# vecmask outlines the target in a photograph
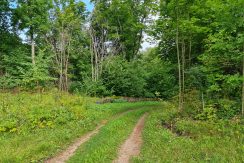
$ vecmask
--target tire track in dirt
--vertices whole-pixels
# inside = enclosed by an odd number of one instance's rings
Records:
[[[115,163],[129,163],[130,158],[134,156],[138,156],[139,155],[142,142],[142,138],[141,134],[144,126],[145,119],[147,115],[147,113],[145,113],[139,120],[133,130],[133,131],[129,137],[121,147],[120,146],[118,157],[117,159],[112,162]]]
[[[73,156],[75,152],[78,148],[81,145],[87,141],[93,136],[99,132],[100,128],[102,128],[105,124],[106,123],[102,124],[96,127],[93,131],[89,132],[81,137],[77,140],[65,150],[58,155],[45,161],[45,163],[63,163],[68,160],[71,156]]]
[[[56,156],[52,157],[54,158],[47,159],[44,163],[63,163],[69,159],[70,157],[74,155],[76,150],[84,143],[86,142],[92,137],[97,134],[102,127],[108,122],[106,121],[102,121],[102,124],[98,125],[94,130],[87,133],[79,138],[72,144],[66,149]],[[119,113],[113,116],[108,120],[111,121],[115,119],[119,118],[130,112],[135,111],[140,109],[132,109],[121,113]]]

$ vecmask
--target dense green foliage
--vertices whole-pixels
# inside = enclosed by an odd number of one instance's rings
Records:
[[[44,88],[56,87],[63,91],[67,91],[94,96],[111,96],[156,97],[167,99],[178,96],[179,108],[193,117],[207,109],[211,108],[218,118],[231,118],[241,113],[244,107],[243,62],[243,52],[244,38],[242,33],[244,29],[243,10],[244,0],[237,1],[231,0],[226,1],[220,0],[199,0],[189,1],[185,0],[155,1],[120,1],[116,0],[108,1],[92,1],[95,7],[91,13],[86,11],[85,4],[81,1],[68,0],[48,1],[39,0],[33,1],[18,0],[14,2],[5,0],[1,2],[0,29],[1,33],[0,37],[0,86],[2,90],[9,89],[17,89],[40,90]],[[144,51],[140,50],[145,33],[158,42],[155,47]],[[191,98],[195,99],[196,104],[188,104]]]

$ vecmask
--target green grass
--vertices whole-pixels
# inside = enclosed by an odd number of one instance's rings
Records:
[[[19,94],[1,93],[0,94],[0,162],[8,163],[21,162],[36,162],[54,155],[66,147],[78,137],[95,128],[102,120],[110,118],[115,115],[128,110],[140,108],[144,106],[151,106],[158,105],[158,103],[154,102],[123,103],[105,104],[98,105],[94,102],[98,99],[65,94],[60,94],[53,92],[54,93],[37,94],[23,93]]]
[[[124,142],[131,132],[139,118],[149,109],[147,108],[148,109],[139,110],[127,113],[127,114],[114,120],[110,122],[104,127],[101,130],[98,134],[91,139],[79,149],[76,153],[68,162],[72,163],[79,162],[88,163],[98,162],[103,163],[107,163],[111,162],[116,158],[120,145]]]
[[[243,125],[233,122],[229,121],[224,122],[220,121],[213,122],[205,121],[196,121],[188,119],[182,119],[176,116],[176,109],[172,106],[166,103],[165,104],[161,111],[160,109],[151,113],[147,119],[143,133],[143,137],[144,143],[139,157],[133,159],[133,162],[157,162],[161,163],[174,162],[212,162],[216,163],[221,162],[244,162],[244,130]],[[161,124],[167,122],[173,122],[175,129],[172,131],[166,128]],[[176,134],[176,131],[182,134],[180,135]]]
[[[100,132],[79,148],[78,152],[68,161],[71,162],[112,162],[117,156],[119,147],[129,135],[139,118],[144,112],[149,111],[149,115],[146,120],[145,127],[143,131],[143,138],[144,142],[142,147],[140,156],[132,159],[132,162],[189,162],[244,162],[244,121],[240,118],[236,118],[231,120],[199,121],[179,116],[174,106],[169,103],[149,102],[94,104],[99,99],[66,94],[60,94],[56,92],[51,92],[43,94],[36,94],[24,93],[18,94],[0,93],[0,162],[6,163],[23,162],[39,162],[56,154],[65,148],[77,138],[96,127],[100,123],[104,120],[109,120],[107,124],[102,128]],[[164,124],[172,124],[172,130],[165,128]],[[119,118],[115,116],[125,112],[127,113]],[[125,111],[134,110],[130,112]]]

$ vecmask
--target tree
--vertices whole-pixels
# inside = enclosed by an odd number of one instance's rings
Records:
[[[98,1],[94,0],[95,7],[91,16],[91,21],[90,28],[92,57],[91,59],[93,72],[92,76],[94,80],[98,79],[102,72],[102,63],[107,56],[112,55],[121,55],[129,61],[133,59],[138,53],[141,46],[143,36],[143,32],[145,29],[145,24],[153,10],[156,4],[156,1],[148,0],[138,0],[140,1],[129,0],[121,1],[117,0],[107,1],[109,0]]]
[[[170,61],[174,64],[178,64],[178,73],[179,103],[179,110],[182,110],[184,107],[184,97],[186,92],[191,89],[191,82],[189,78],[191,74],[189,74],[191,67],[195,67],[196,65],[200,65],[200,61],[196,58],[204,52],[204,45],[203,41],[207,36],[210,30],[209,26],[209,22],[213,19],[210,11],[206,1],[200,0],[194,0],[190,1],[182,0],[172,0],[168,1],[162,0],[159,6],[159,18],[153,28],[152,35],[158,40],[160,40],[158,48],[161,56]]]
[[[102,81],[108,90],[112,91],[114,95],[121,96],[142,97],[143,97],[145,93],[146,80],[146,73],[144,68],[143,67],[141,62],[137,60],[132,60],[134,61],[129,62],[122,57],[120,56],[112,56],[114,57],[110,57],[105,61],[104,70],[102,74]]]
[[[215,0],[217,1],[211,2],[212,11],[214,16],[214,21],[211,22],[209,26],[211,27],[211,33],[205,41],[205,51],[203,55],[201,55],[199,59],[203,62],[203,70],[206,75],[207,79],[207,91],[209,96],[209,102],[215,105],[215,106],[219,112],[225,108],[227,108],[230,113],[236,110],[241,110],[241,102],[243,107],[243,94],[241,90],[243,86],[242,78],[243,70],[243,57],[242,59],[243,51],[243,23],[243,5],[244,5],[243,1],[228,1],[224,2],[220,0]],[[231,103],[235,103],[234,105]]]
[[[4,67],[2,66],[1,65],[3,65],[2,60],[3,62],[3,58],[8,48],[8,44],[3,40],[7,40],[8,36],[10,35],[9,30],[9,25],[8,18],[10,15],[9,1],[5,0],[4,0],[0,2],[0,33],[0,77],[4,75]]]
[[[58,0],[53,3],[54,8],[49,12],[51,12],[50,19],[50,24],[51,28],[49,32],[46,36],[47,41],[52,50],[51,50],[55,57],[54,61],[54,65],[55,71],[59,76],[58,84],[59,86],[59,90],[64,91],[68,90],[69,81],[68,72],[70,64],[70,57],[76,47],[74,47],[76,41],[80,41],[75,39],[77,35],[80,36],[85,16],[85,6],[83,2],[77,2],[77,3],[73,0]]]
[[[48,12],[51,6],[51,0],[18,0],[17,3],[17,7],[14,14],[14,24],[17,25],[20,30],[27,30],[27,35],[30,38],[31,50],[32,64],[35,64],[35,40],[38,34],[42,33],[42,32],[46,31],[48,19]]]
[[[27,87],[32,88],[39,87],[43,87],[47,86],[49,81],[55,80],[55,78],[51,77],[50,76],[48,69],[51,59],[50,57],[45,58],[45,54],[44,51],[40,51],[39,55],[36,58],[36,63],[34,64],[26,63],[27,68],[25,69],[20,69],[20,75],[22,84],[26,86]]]
[[[165,58],[159,56],[157,48],[152,48],[142,53],[142,66],[146,73],[145,78],[146,82],[145,91],[146,91],[145,96],[150,97],[159,97],[164,99],[168,99],[176,95],[177,93],[177,83],[176,78],[174,72],[176,68],[176,65],[171,63],[170,61],[165,60]]]

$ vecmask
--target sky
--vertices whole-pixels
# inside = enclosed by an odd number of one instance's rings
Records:
[[[90,2],[90,0],[83,0],[83,1],[86,5],[86,7],[88,11],[92,11],[94,7],[93,3]]]

